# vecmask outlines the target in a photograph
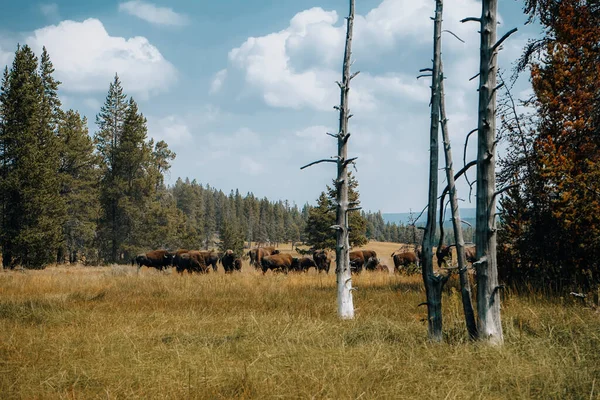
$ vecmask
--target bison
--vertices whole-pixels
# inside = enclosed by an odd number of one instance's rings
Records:
[[[436,258],[437,260],[438,268],[441,268],[443,264],[447,264],[446,258],[447,259],[452,260],[452,255],[451,248],[450,246],[442,245],[436,250]]]
[[[189,252],[189,250],[187,249],[183,249],[179,248],[181,249],[176,250],[173,257],[172,261],[172,265],[175,266],[176,266],[180,263],[179,262],[181,255],[182,255]]]
[[[374,271],[376,268],[378,264],[379,266],[380,260],[376,257],[370,257],[365,264],[365,269],[370,271]]]
[[[199,251],[199,252],[204,259],[204,262],[207,267],[212,266],[213,271],[216,272],[218,267],[217,268],[217,264],[220,258],[220,256],[217,252],[213,251]]]
[[[315,263],[318,272],[324,271],[328,274],[332,260],[331,255],[325,250],[315,250],[313,253],[313,259]]]
[[[267,247],[260,247],[255,249],[251,249],[248,253],[251,261],[251,265],[254,265],[255,269],[261,268],[262,263],[262,259],[266,256],[277,254],[279,254],[279,250],[277,250],[272,245]]]
[[[401,272],[403,267],[405,271],[407,267],[411,265],[411,264],[418,265],[418,258],[416,252],[408,252],[394,253],[392,254],[394,265],[395,271]]]
[[[293,258],[292,269],[296,271],[304,272],[308,272],[309,268],[313,267],[318,270],[317,266],[315,262],[312,258],[305,256],[304,257],[298,258]]]
[[[274,270],[280,270],[286,273],[292,268],[297,269],[298,265],[299,259],[295,258],[295,259],[289,254],[280,254],[264,256],[261,261],[261,265],[263,274],[269,269]]]
[[[233,269],[236,271],[241,271],[242,265],[242,259],[240,258],[235,258],[233,264]]]
[[[205,262],[205,259],[201,251],[190,251],[189,252],[183,253],[179,256],[178,261],[176,267],[177,272],[181,273],[186,270],[191,273],[194,272],[204,273],[208,272],[208,266]]]
[[[350,267],[352,272],[356,273],[360,273],[365,265],[369,265],[372,269],[378,264],[375,260],[374,265],[372,260],[370,265],[368,261],[372,258],[377,259],[377,255],[375,251],[369,250],[358,250],[350,252]]]
[[[229,249],[225,251],[223,255],[219,260],[223,266],[225,273],[231,273],[236,269],[235,262],[236,260],[240,260],[240,267],[238,270],[242,269],[241,268],[241,259],[237,258],[232,250]]]
[[[138,267],[138,271],[143,266],[151,267],[160,270],[162,270],[172,265],[172,262],[174,254],[173,254],[166,250],[154,250],[137,256],[132,260],[132,264],[137,263]]]
[[[476,246],[470,246],[464,248],[465,252],[465,255],[467,262],[474,263],[476,260],[477,262],[476,251]]]

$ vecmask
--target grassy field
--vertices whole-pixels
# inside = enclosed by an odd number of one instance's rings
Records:
[[[177,399],[262,398],[393,399],[600,399],[600,314],[569,299],[549,298],[539,293],[506,293],[502,307],[506,345],[496,348],[467,342],[456,280],[452,280],[444,295],[444,318],[445,344],[430,344],[426,338],[425,308],[416,306],[424,300],[421,278],[365,272],[354,279],[356,320],[342,322],[336,318],[335,275],[259,273],[245,265],[242,273],[226,276],[221,272],[204,275],[180,275],[143,268],[139,274],[130,266],[92,267],[50,267],[41,271],[0,271],[0,399],[112,398]],[[395,245],[375,243],[384,263]]]

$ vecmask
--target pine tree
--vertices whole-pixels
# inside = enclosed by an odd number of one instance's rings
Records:
[[[129,260],[129,256],[138,252],[149,244],[147,238],[148,234],[159,228],[160,224],[154,219],[160,212],[150,213],[146,211],[153,206],[153,202],[157,201],[156,194],[156,177],[153,173],[155,169],[151,143],[146,142],[147,136],[146,119],[139,111],[137,104],[131,97],[126,112],[121,136],[118,145],[114,151],[114,189],[118,190],[117,211],[119,225],[118,229],[120,241],[118,248],[119,252],[125,252],[125,258]]]
[[[351,247],[359,247],[367,243],[366,228],[367,221],[358,210],[348,212],[349,240]],[[350,171],[348,174],[348,200],[355,208],[360,206],[358,187],[358,182]],[[328,194],[332,209],[334,209],[333,204],[336,198],[336,186],[334,180],[333,187],[327,186]]]
[[[204,204],[205,208],[204,223],[204,244],[205,249],[209,249],[209,248],[213,243],[213,236],[216,231],[217,217],[215,203],[215,196],[208,183],[204,192]]]
[[[0,107],[2,126],[0,133],[1,170],[0,177],[0,200],[2,207],[1,241],[4,267],[12,267],[17,264],[32,268],[39,268],[56,259],[56,252],[59,247],[61,238],[61,226],[58,222],[64,214],[64,209],[58,192],[59,188],[57,172],[59,163],[55,119],[58,105],[51,100],[57,99],[56,90],[58,83],[51,78],[52,66],[46,53],[39,73],[36,55],[26,45],[17,49],[11,70],[4,73]]]
[[[331,226],[335,225],[335,212],[333,209],[330,198],[323,191],[318,199],[316,207],[310,209],[305,231],[306,235],[306,242],[308,245],[317,249],[334,249],[336,244],[336,240],[334,232]]]
[[[94,153],[93,143],[88,134],[87,119],[80,116],[78,112],[69,109],[62,117],[58,127],[58,136],[60,144],[60,166],[58,172],[60,183],[60,194],[66,206],[66,216],[63,226],[63,235],[62,252],[67,255],[70,262],[77,262],[83,253],[89,261],[92,254],[96,229],[100,211],[98,183],[99,179],[98,158]]]
[[[221,227],[219,249],[222,253],[227,250],[233,250],[235,256],[240,258],[243,254],[244,244],[244,233],[240,225],[233,223],[234,220],[232,214],[229,219],[227,217]]]
[[[117,262],[120,245],[124,239],[122,231],[118,204],[121,193],[121,188],[117,187],[118,170],[116,168],[115,155],[123,133],[123,127],[127,110],[126,97],[117,74],[110,86],[105,102],[96,118],[96,123],[99,129],[94,136],[95,144],[99,155],[102,168],[101,189],[100,199],[102,210],[100,221],[99,232],[102,241],[101,248],[104,257],[113,262]]]

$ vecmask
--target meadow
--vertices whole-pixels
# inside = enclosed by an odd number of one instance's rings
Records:
[[[443,298],[445,342],[440,344],[427,342],[426,309],[418,306],[425,298],[421,277],[365,272],[353,279],[356,319],[343,322],[336,317],[335,274],[259,274],[245,263],[242,272],[227,276],[221,271],[199,276],[142,268],[138,274],[135,267],[118,265],[104,267],[54,266],[38,271],[0,271],[0,399],[142,398],[149,399],[304,398],[327,399],[600,399],[600,313],[572,299],[546,296],[542,291],[504,292],[502,309],[505,343],[501,348],[469,342],[465,331],[456,279],[452,277]],[[383,262],[391,266],[386,250],[394,244],[379,244]]]

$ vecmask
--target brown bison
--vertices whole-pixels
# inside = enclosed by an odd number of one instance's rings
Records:
[[[189,250],[187,249],[179,249],[175,251],[172,261],[172,265],[175,266],[177,266],[179,262],[181,255],[189,252]]]
[[[317,270],[318,270],[317,266],[315,262],[312,258],[305,256],[304,257],[298,258],[293,258],[292,269],[296,271],[302,272],[306,272],[310,269],[309,268],[313,267]]]
[[[405,271],[407,267],[411,265],[411,264],[418,265],[418,258],[416,252],[403,252],[399,253],[394,253],[392,254],[395,270],[396,272],[401,272],[403,267]]]
[[[238,270],[241,270],[241,259],[237,258],[232,250],[229,249],[225,251],[223,255],[219,260],[223,266],[225,273],[232,273],[236,268],[235,264],[236,260],[240,260],[240,265]]]
[[[295,259],[289,254],[280,254],[268,255],[263,257],[261,261],[261,265],[263,274],[269,269],[274,270],[280,270],[287,274],[288,271],[293,268],[297,270],[299,261],[296,257]]]
[[[132,260],[132,264],[137,263],[138,267],[138,271],[143,266],[151,267],[160,270],[162,270],[172,265],[173,254],[166,250],[154,250],[137,256]]]
[[[367,266],[373,270],[377,264],[377,255],[375,251],[369,250],[356,250],[350,252],[350,265],[351,271],[355,273],[359,273],[362,271],[363,267]],[[369,260],[373,258],[376,260]]]
[[[438,267],[438,268],[442,268],[443,263],[444,264],[448,265],[446,259],[451,260],[452,258],[452,254],[451,247],[449,246],[443,245],[436,249],[436,256]]]
[[[474,263],[476,260],[477,262],[476,251],[476,246],[470,246],[464,248],[465,252],[465,255],[467,262]]]
[[[212,266],[213,271],[216,272],[218,267],[217,266],[218,260],[219,262],[220,257],[219,253],[218,253],[214,251],[199,251],[199,252],[204,259],[205,264],[208,268],[208,266]]]
[[[177,272],[182,273],[186,270],[191,273],[193,272],[206,273],[209,269],[208,265],[206,265],[204,257],[200,251],[188,251],[190,252],[180,254],[176,268]]]
[[[328,274],[332,260],[332,256],[325,250],[315,250],[313,253],[313,259],[315,263],[318,272],[324,271]]]
[[[277,254],[279,254],[279,250],[277,250],[272,246],[268,246],[266,247],[261,247],[249,250],[248,254],[250,258],[251,265],[254,265],[255,269],[261,268],[262,263],[262,259],[266,256]]]
[[[373,271],[376,269],[377,265],[379,265],[380,261],[378,258],[374,257],[370,257],[365,264],[365,266],[364,266],[366,270]]]
[[[242,267],[242,259],[240,258],[235,258],[233,264],[233,269],[236,271],[241,271]]]

